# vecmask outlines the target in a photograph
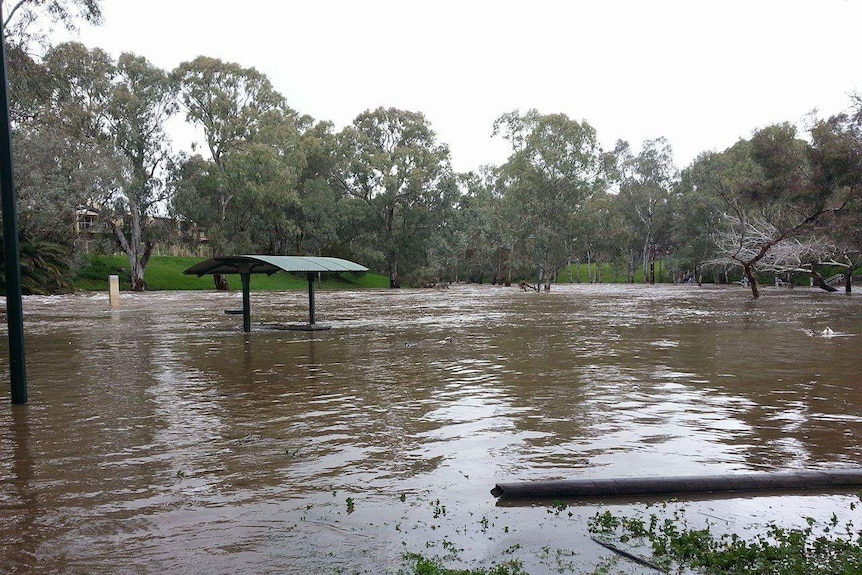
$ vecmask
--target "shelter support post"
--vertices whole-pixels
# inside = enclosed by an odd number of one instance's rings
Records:
[[[250,302],[250,272],[243,272],[240,274],[242,283],[243,297],[243,331],[247,333],[251,331]]]
[[[315,274],[311,272],[307,273],[308,283],[309,309],[309,325],[315,325],[315,290],[314,286]]]

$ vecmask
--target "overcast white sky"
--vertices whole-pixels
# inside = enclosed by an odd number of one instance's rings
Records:
[[[202,54],[254,67],[267,75],[293,108],[320,120],[331,120],[340,129],[364,110],[384,106],[423,112],[442,143],[449,144],[455,169],[462,171],[504,162],[508,151],[502,140],[490,138],[493,119],[514,109],[537,108],[541,113],[561,113],[593,125],[606,148],[623,138],[637,148],[643,140],[664,136],[673,144],[678,165],[683,168],[701,151],[726,148],[755,128],[779,121],[799,121],[815,107],[823,116],[847,109],[851,92],[862,89],[861,40],[862,0],[631,0],[507,1],[313,0],[302,2],[271,0],[103,0],[105,25],[82,30],[81,40],[117,55],[122,51],[136,52],[166,70]],[[175,145],[186,148],[190,133],[176,133]]]

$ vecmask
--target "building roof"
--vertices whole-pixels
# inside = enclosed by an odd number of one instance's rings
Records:
[[[199,263],[185,270],[183,274],[202,276],[208,274],[264,273],[270,275],[280,271],[295,273],[334,272],[356,272],[361,273],[369,271],[367,267],[345,259],[330,257],[299,256],[253,255],[238,255],[234,256],[219,256]]]

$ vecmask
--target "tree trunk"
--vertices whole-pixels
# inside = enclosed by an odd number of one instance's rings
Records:
[[[214,285],[216,290],[224,291],[228,291],[230,288],[228,279],[228,275],[218,274],[213,274]]]
[[[750,265],[743,265],[745,276],[748,280],[754,299],[759,298],[759,291],[757,286],[757,282],[753,274],[753,271]]]
[[[824,290],[830,292],[834,292],[839,290],[833,286],[827,284],[822,276],[819,272],[816,265],[812,266],[811,276],[814,284]]]
[[[391,262],[389,268],[389,274],[390,288],[395,289],[400,288],[400,280],[398,276],[397,262]]]
[[[505,286],[507,287],[511,287],[511,277],[512,263],[514,252],[514,244],[513,247],[508,250],[508,260],[507,264]]]
[[[649,265],[650,261],[648,248],[649,244],[649,238],[648,236],[646,241],[645,241],[641,256],[642,261],[642,265],[644,276],[644,283],[647,283],[649,280]]]

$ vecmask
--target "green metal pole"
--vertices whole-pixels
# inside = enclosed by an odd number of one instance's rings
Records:
[[[21,293],[19,245],[18,238],[16,196],[14,187],[12,157],[11,128],[9,113],[8,86],[6,70],[5,33],[2,26],[3,17],[0,9],[0,204],[2,208],[7,316],[9,339],[9,357],[11,392],[12,404],[23,404],[27,402],[27,390],[24,345],[23,320],[23,307]]]
[[[314,273],[307,273],[308,283],[309,309],[309,324],[314,326],[315,322],[315,302]]]
[[[243,331],[247,333],[251,331],[250,302],[250,272],[241,272],[241,277],[243,293]]]

